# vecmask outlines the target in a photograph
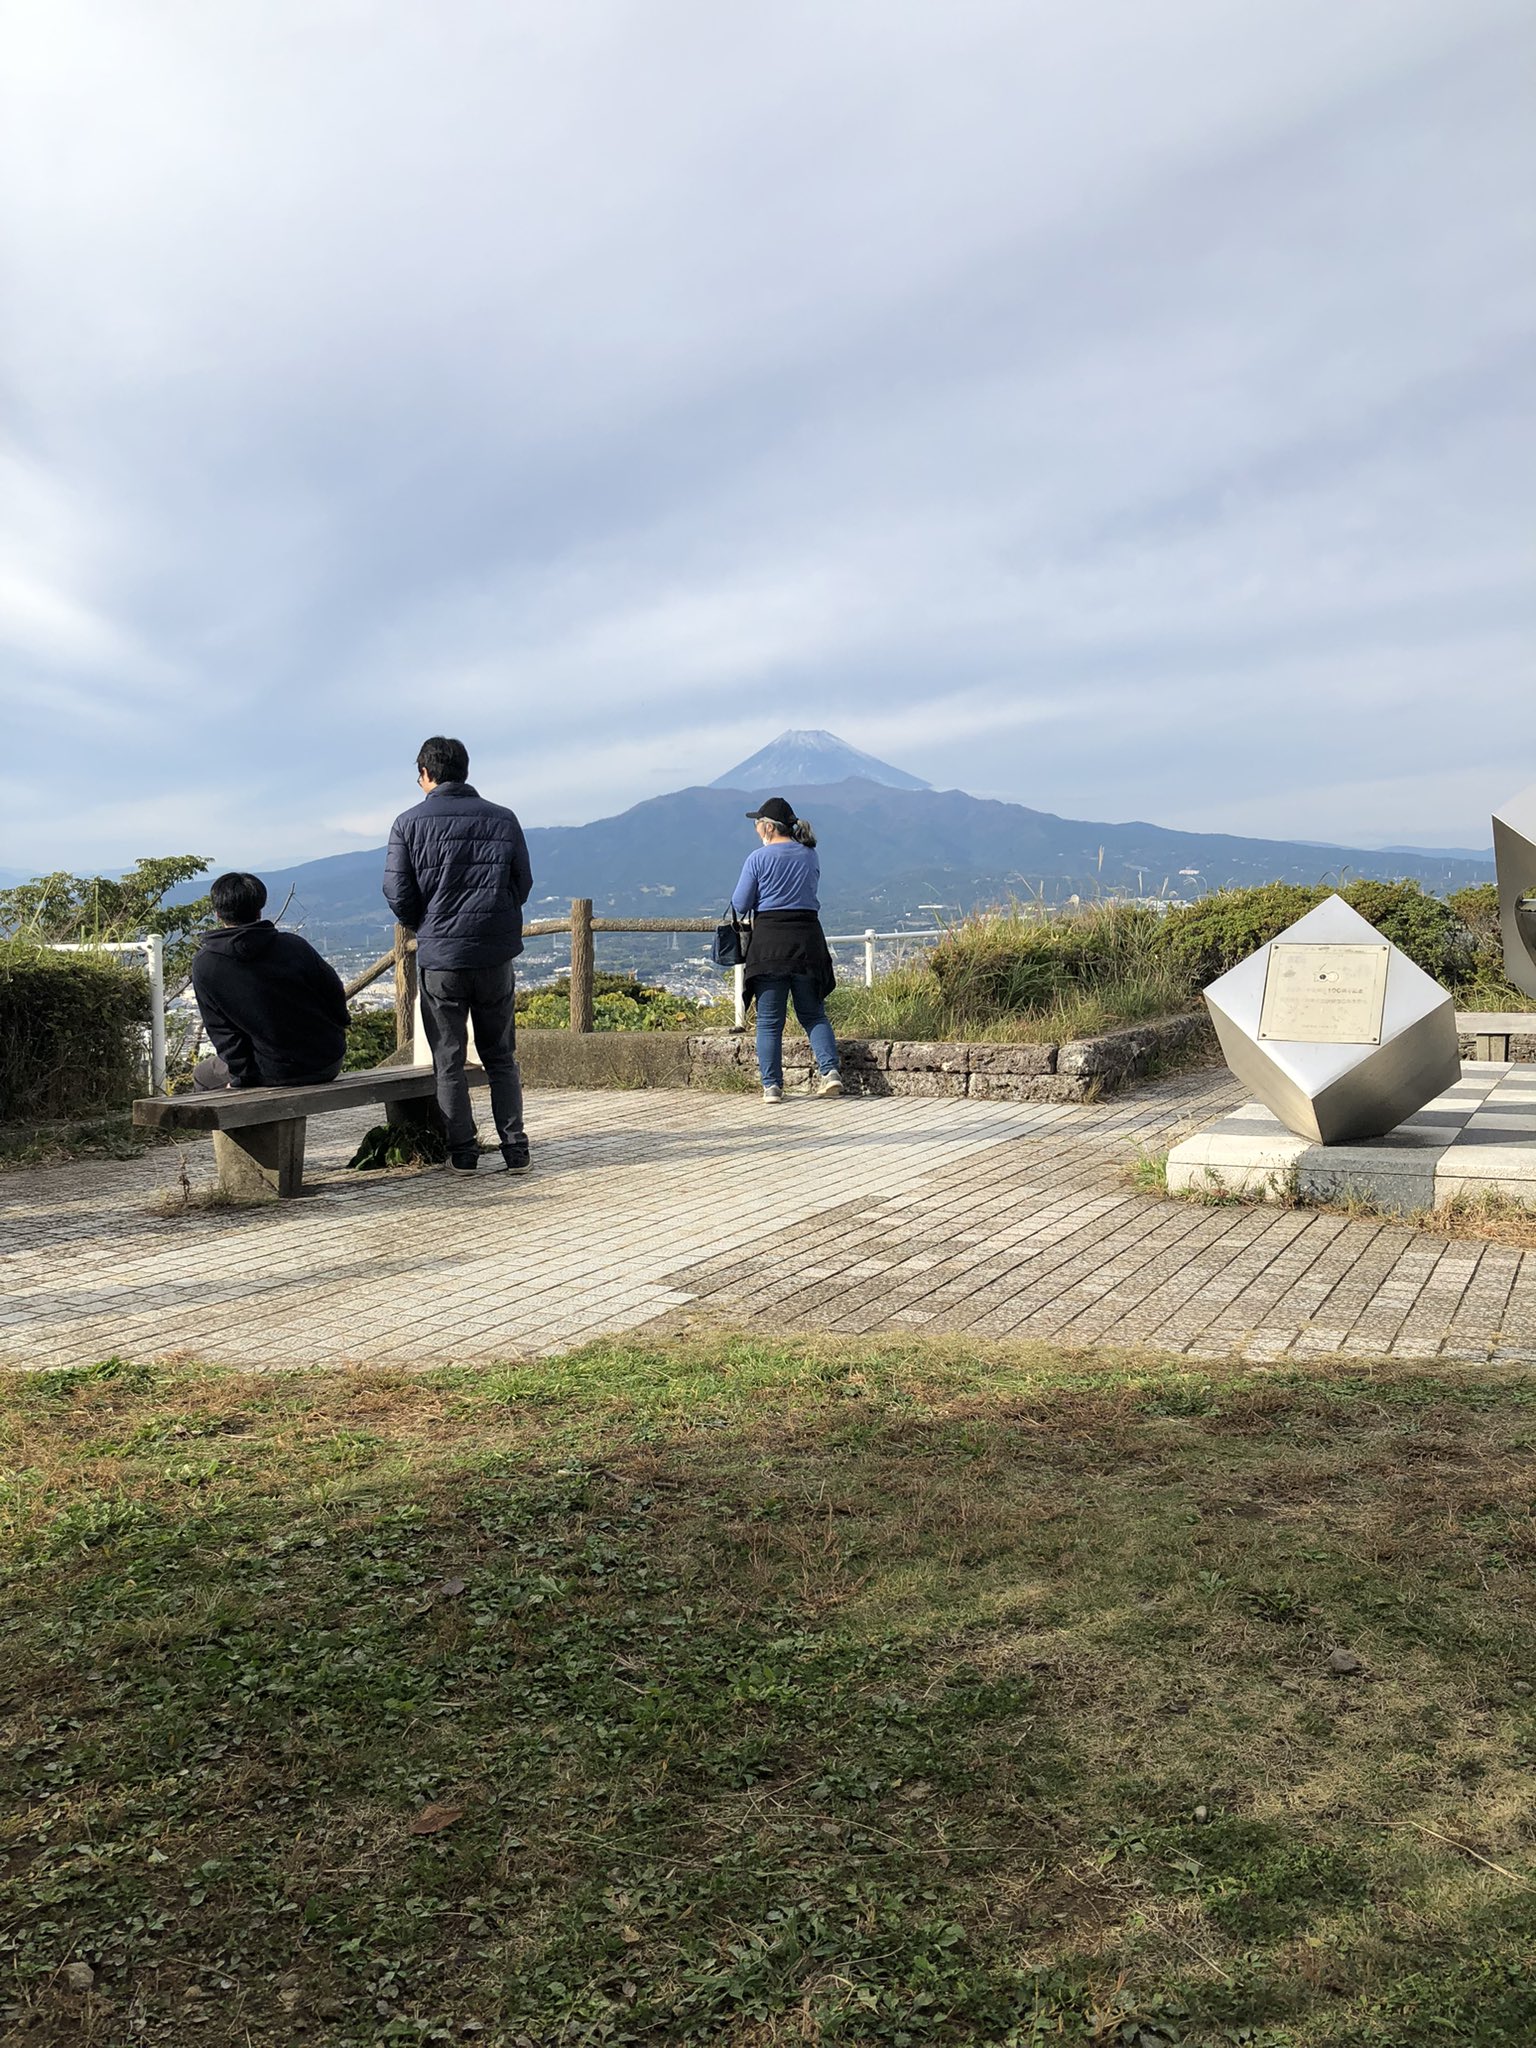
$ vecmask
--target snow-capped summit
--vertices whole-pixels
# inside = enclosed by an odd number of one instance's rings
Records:
[[[715,780],[709,787],[754,792],[782,787],[818,787],[858,778],[899,789],[924,790],[931,784],[848,745],[832,733],[820,730],[786,730],[768,745]]]

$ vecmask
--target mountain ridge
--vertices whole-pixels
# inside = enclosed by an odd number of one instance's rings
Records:
[[[1281,880],[1313,883],[1342,875],[1415,878],[1431,889],[1447,890],[1493,879],[1492,863],[1176,830],[1139,819],[1115,823],[1078,820],[960,791],[907,791],[849,777],[820,787],[743,789],[699,785],[649,798],[612,817],[577,826],[531,827],[527,833],[535,878],[529,916],[563,914],[572,896],[591,897],[598,915],[704,917],[722,909],[753,840],[742,800],[784,793],[811,821],[821,840],[824,917],[832,929],[928,918],[921,906],[940,905],[950,915],[1014,897],[1056,902],[1097,894],[1191,896],[1215,887]],[[275,906],[294,888],[289,919],[339,945],[387,938],[391,919],[379,891],[385,850],[381,847],[325,857],[264,875]]]

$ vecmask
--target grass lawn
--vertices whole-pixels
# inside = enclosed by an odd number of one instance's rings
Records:
[[[114,1363],[0,1384],[5,1595],[0,1692],[0,2041],[8,2044],[739,2043],[1249,2043],[1251,2048],[1528,2048],[1536,2034],[1536,1626],[1530,1595],[1536,1377],[1477,1368],[1211,1368],[1028,1348],[740,1342],[685,1349],[611,1345],[496,1374],[238,1374]]]

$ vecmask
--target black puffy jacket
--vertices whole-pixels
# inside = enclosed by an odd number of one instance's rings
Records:
[[[417,932],[419,969],[499,966],[522,953],[522,908],[532,890],[531,868],[524,833],[513,811],[482,798],[470,783],[439,784],[423,801],[397,818],[390,833],[382,891],[399,922]]]

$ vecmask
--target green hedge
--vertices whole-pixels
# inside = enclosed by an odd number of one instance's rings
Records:
[[[123,1108],[144,1085],[147,1062],[143,1029],[151,1017],[147,975],[101,954],[55,953],[26,940],[0,940],[0,1122],[38,1122]]]
[[[676,1031],[702,1028],[703,1024],[729,1020],[731,1000],[726,996],[723,1006],[696,1003],[663,988],[641,982],[635,975],[598,972],[593,977],[595,1031]],[[570,1018],[570,984],[568,974],[541,988],[519,990],[516,1007],[519,1026],[568,1029]]]
[[[1281,883],[1218,891],[1167,913],[1161,941],[1200,988],[1251,954],[1333,893],[1337,893],[1385,938],[1447,988],[1454,989],[1479,979],[1480,957],[1476,936],[1451,904],[1425,893],[1415,881],[1358,880],[1339,890]]]
[[[395,1009],[352,1004],[350,1010],[343,1070],[349,1072],[376,1068],[397,1051]]]

